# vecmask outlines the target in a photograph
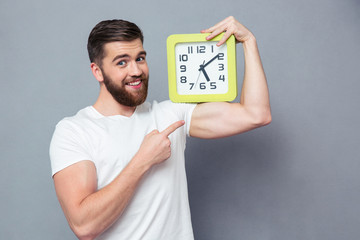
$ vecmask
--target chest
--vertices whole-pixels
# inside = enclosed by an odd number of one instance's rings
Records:
[[[90,146],[92,159],[96,167],[98,179],[98,187],[100,188],[106,185],[112,181],[130,161],[136,153],[140,147],[144,138],[148,133],[157,128],[156,123],[150,117],[144,121],[137,120],[131,121],[109,120],[105,122],[97,123],[95,127],[90,130],[87,135],[88,139],[88,145]]]

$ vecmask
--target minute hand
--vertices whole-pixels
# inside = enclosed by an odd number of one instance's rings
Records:
[[[218,58],[219,54],[218,54],[210,60],[205,64],[200,66],[199,71],[204,68],[217,58]]]

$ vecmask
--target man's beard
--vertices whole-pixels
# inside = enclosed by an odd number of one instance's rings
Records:
[[[115,100],[119,103],[126,106],[133,107],[137,106],[141,104],[146,100],[148,88],[148,77],[147,77],[143,75],[139,77],[136,77],[136,79],[140,78],[142,82],[140,83],[143,85],[136,94],[133,94],[127,91],[126,88],[125,84],[122,82],[118,85],[109,77],[103,72],[104,83],[107,89]]]

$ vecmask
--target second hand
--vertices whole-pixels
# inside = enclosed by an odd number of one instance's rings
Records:
[[[201,72],[200,68],[199,71],[199,73],[195,84],[194,86],[196,89],[196,86],[198,82]],[[202,66],[205,62],[205,60],[204,60]]]

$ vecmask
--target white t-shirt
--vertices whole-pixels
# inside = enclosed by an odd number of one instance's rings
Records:
[[[119,219],[102,235],[97,239],[153,239],[159,240],[163,239],[182,240],[193,239],[186,179],[184,156],[186,137],[189,133],[189,129],[192,111],[196,108],[194,104],[176,104],[169,101],[158,103],[153,101],[153,104],[145,103],[137,107],[133,115],[129,117],[119,115],[106,117],[97,112],[91,105],[79,111],[75,116],[63,119],[57,125],[50,146],[50,156],[53,175],[57,172],[77,162],[84,160],[90,160],[95,164],[98,181],[98,189],[102,188],[111,182],[129,162],[138,150],[146,134],[155,129],[162,131],[177,120],[185,120],[185,125],[169,135],[171,143],[171,157],[164,162],[154,166],[145,174],[132,199]]]

